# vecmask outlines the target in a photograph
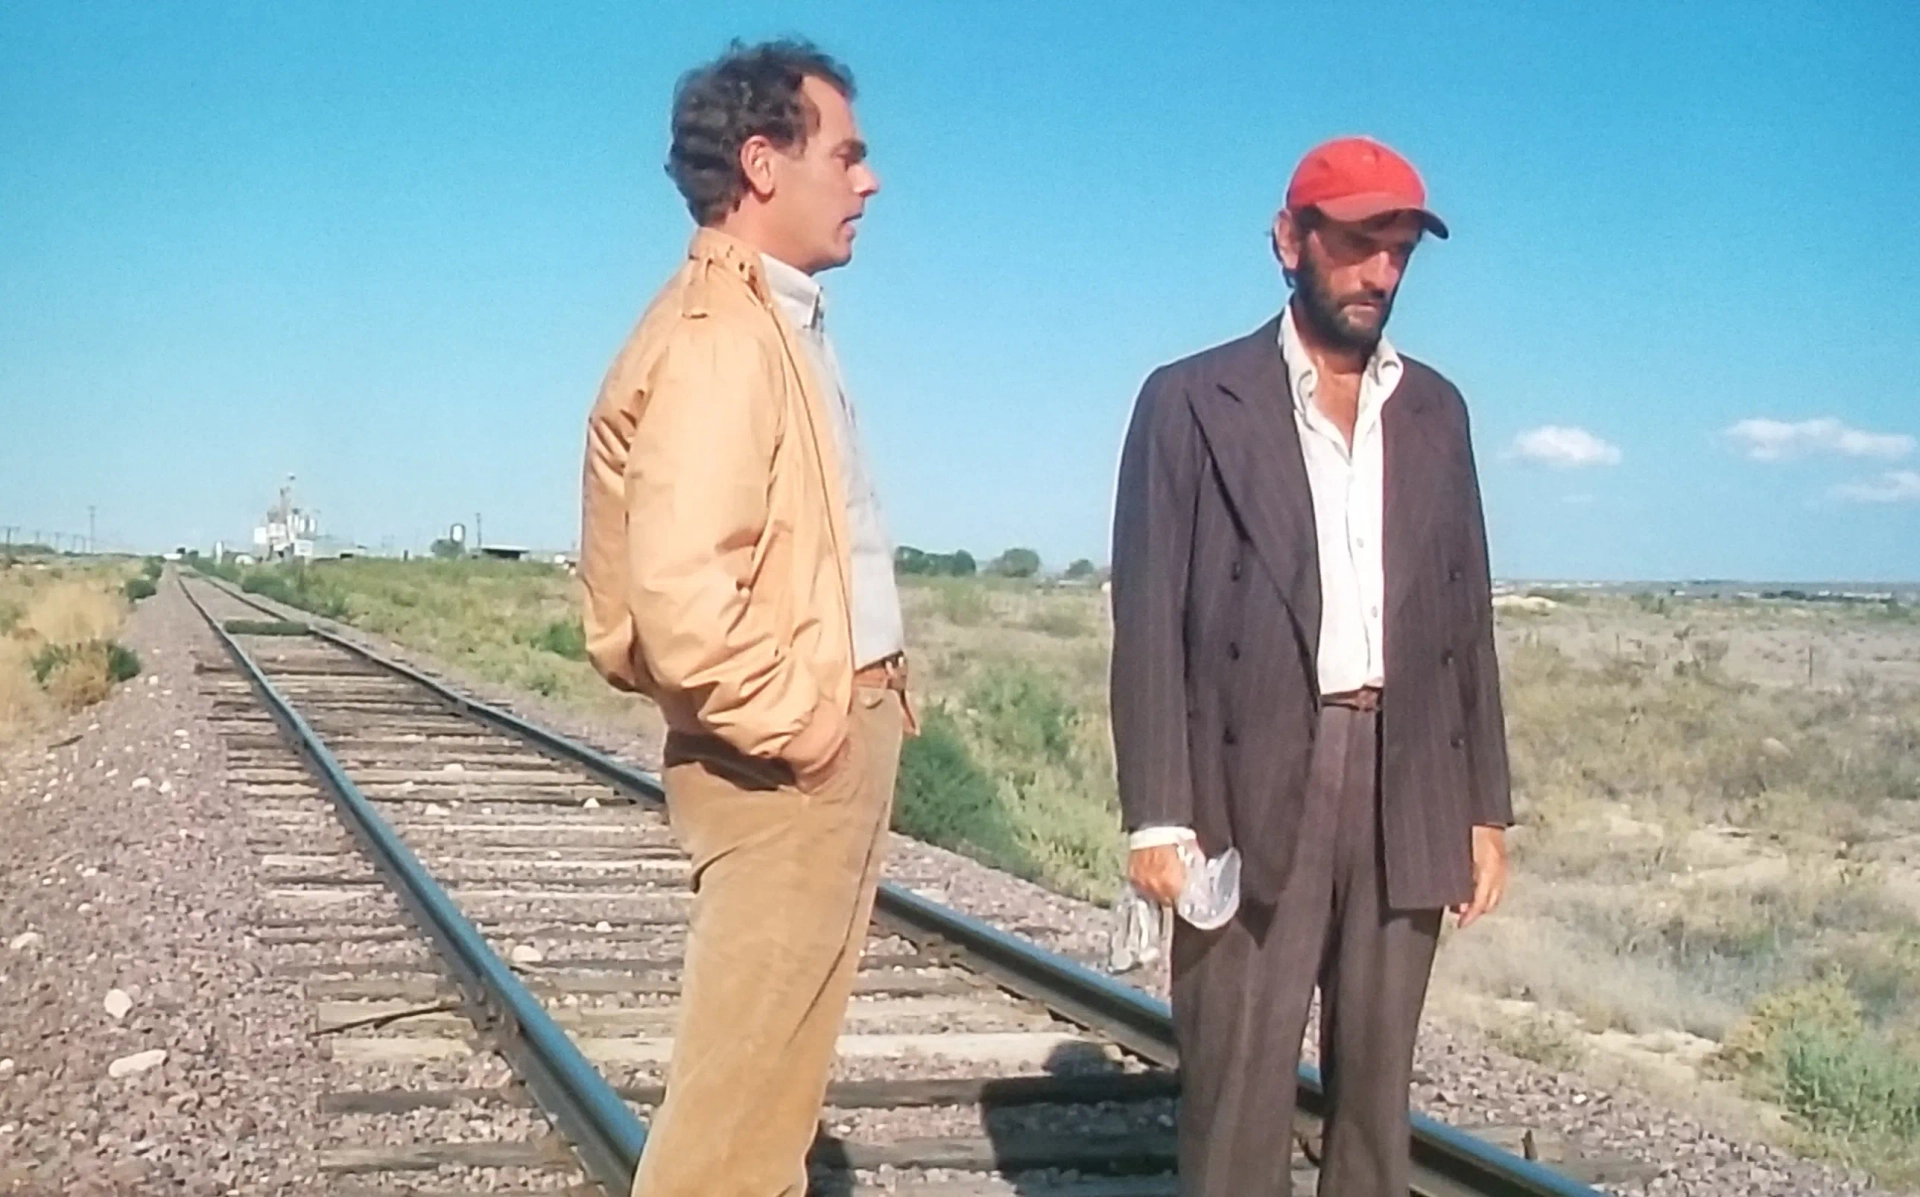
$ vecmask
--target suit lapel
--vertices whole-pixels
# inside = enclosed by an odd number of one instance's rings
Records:
[[[1387,404],[1383,414],[1383,564],[1387,619],[1389,625],[1412,591],[1427,553],[1431,525],[1439,510],[1450,502],[1441,484],[1447,449],[1429,390],[1414,383],[1411,374],[1403,375],[1400,391]]]
[[[1302,643],[1311,652],[1317,652],[1321,599],[1312,499],[1293,411],[1288,377],[1279,347],[1279,323],[1277,318],[1236,344],[1220,370],[1218,392],[1200,392],[1193,397],[1193,409],[1232,505],[1258,557],[1292,614]]]

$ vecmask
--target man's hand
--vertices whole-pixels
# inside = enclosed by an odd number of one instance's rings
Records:
[[[1475,826],[1472,830],[1472,866],[1474,894],[1471,902],[1454,907],[1460,928],[1465,928],[1498,907],[1504,896],[1508,875],[1505,829],[1497,826]]]
[[[1185,886],[1185,865],[1181,859],[1177,845],[1160,845],[1132,850],[1129,859],[1129,874],[1131,883],[1142,894],[1164,906],[1171,905]]]

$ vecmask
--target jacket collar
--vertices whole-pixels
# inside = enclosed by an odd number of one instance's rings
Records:
[[[688,257],[693,262],[735,275],[746,282],[757,298],[771,306],[774,301],[760,253],[744,241],[710,227],[702,227],[695,232],[688,250]]]

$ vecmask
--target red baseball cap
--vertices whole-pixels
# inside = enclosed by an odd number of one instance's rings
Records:
[[[1412,164],[1387,146],[1367,137],[1346,137],[1330,140],[1309,151],[1298,165],[1286,192],[1285,206],[1292,212],[1316,207],[1329,219],[1345,223],[1364,221],[1387,212],[1413,211],[1419,214],[1425,227],[1441,240],[1448,237],[1447,225],[1426,207],[1426,187]]]

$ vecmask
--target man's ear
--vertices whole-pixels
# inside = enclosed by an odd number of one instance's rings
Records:
[[[738,158],[739,166],[746,183],[747,190],[758,199],[764,201],[772,196],[774,189],[774,159],[780,153],[769,139],[761,135],[756,135],[747,139],[740,148]]]
[[[1272,242],[1274,251],[1282,266],[1289,272],[1298,271],[1303,247],[1302,243],[1306,232],[1292,211],[1283,209],[1277,214],[1272,231]]]

